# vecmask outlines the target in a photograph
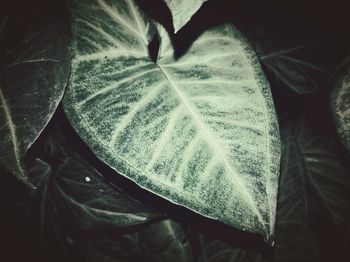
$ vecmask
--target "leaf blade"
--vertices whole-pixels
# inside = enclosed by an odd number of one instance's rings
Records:
[[[45,160],[37,158],[35,163],[29,172],[29,177],[31,181],[37,188],[33,193],[34,198],[41,198],[40,202],[41,224],[44,224],[44,216],[53,215],[58,223],[67,223],[72,227],[82,229],[92,229],[105,228],[118,229],[143,224],[162,217],[162,215],[136,201],[118,187],[111,184],[92,166],[88,163],[73,149],[68,144],[65,138],[57,126],[50,134],[45,145],[46,149],[43,155]],[[50,207],[46,212],[46,206]],[[52,212],[52,206],[56,210]]]
[[[350,151],[350,137],[349,133],[350,127],[350,113],[349,100],[350,88],[349,73],[349,69],[344,69],[338,76],[335,82],[334,80],[333,88],[330,100],[330,104],[332,112],[333,119],[335,123],[338,135],[342,143],[347,150]]]
[[[197,39],[187,53],[180,58],[175,58],[170,38],[165,29],[158,25],[156,29],[143,15],[139,15],[148,39],[155,34],[159,35],[161,42],[158,63],[153,63],[147,54],[139,55],[120,53],[106,38],[96,36],[95,31],[86,28],[80,21],[88,19],[95,27],[107,30],[106,24],[113,23],[109,33],[117,42],[125,37],[125,32],[118,21],[93,19],[92,14],[100,2],[91,1],[87,11],[75,10],[75,57],[73,63],[71,85],[64,99],[65,112],[73,126],[98,157],[119,173],[134,181],[140,186],[173,202],[184,206],[202,215],[219,220],[245,230],[262,233],[267,239],[273,235],[279,156],[279,140],[277,123],[269,87],[253,52],[239,33],[229,24],[208,31]],[[116,16],[124,16],[122,21],[128,21],[135,15],[122,3],[112,4],[106,10],[113,10]],[[130,42],[130,51],[140,53],[143,49],[131,32],[126,42]],[[104,46],[102,50],[92,45],[86,46],[85,36]],[[207,52],[208,44],[214,50],[209,59]],[[177,64],[187,64],[190,68],[183,68]],[[132,26],[137,27],[136,22],[129,22]],[[95,58],[87,61],[86,56]],[[99,125],[94,124],[99,118]]]
[[[68,63],[68,52],[67,43],[63,31],[60,27],[64,21],[60,20],[54,25],[45,14],[41,19],[37,18],[33,9],[26,10],[24,15],[25,4],[15,8],[15,2],[11,2],[1,13],[0,50],[1,57],[0,64],[0,134],[4,138],[0,145],[0,164],[3,169],[15,175],[18,179],[31,186],[26,176],[26,172],[23,161],[28,150],[36,140],[51,118],[58,104],[63,96],[63,92],[68,79],[69,68]],[[16,22],[27,20],[32,21],[19,29]]]
[[[276,259],[283,260],[292,257],[291,253],[295,256],[295,260],[306,261],[326,261],[333,257],[344,258],[349,237],[347,231],[349,217],[349,196],[350,179],[347,169],[337,151],[332,137],[323,133],[320,127],[312,124],[303,117],[290,122],[282,128],[283,150],[282,156],[281,175],[276,232]]]
[[[166,3],[171,12],[172,16],[173,23],[174,29],[174,33],[176,33],[184,26],[189,22],[192,17],[200,8],[207,0],[195,0],[191,1],[175,0],[164,0]]]
[[[301,36],[293,33],[293,38],[289,35],[280,35],[269,31],[265,28],[261,26],[247,32],[248,37],[260,58],[263,66],[266,67],[267,72],[272,75],[271,83],[277,86],[284,86],[299,94],[306,94],[311,93],[324,86],[324,84],[329,78],[332,65],[322,61],[323,57],[323,51],[319,50],[315,43],[303,37],[296,41]]]

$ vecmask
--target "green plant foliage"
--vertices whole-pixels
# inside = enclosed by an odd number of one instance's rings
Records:
[[[28,150],[38,137],[51,118],[62,97],[68,79],[69,67],[67,40],[64,36],[59,20],[50,21],[45,14],[39,18],[34,14],[15,10],[18,7],[14,4],[0,8],[0,129],[0,136],[3,140],[0,144],[0,164],[1,168],[11,173],[24,182],[28,183],[23,161]],[[17,22],[23,15],[28,22],[25,24],[18,24]]]
[[[139,231],[121,235],[115,235],[113,236],[100,234],[86,239],[84,245],[84,249],[87,253],[85,261],[123,261],[127,262],[142,261],[147,261],[164,262],[162,261],[176,262],[181,261],[186,262],[190,262],[194,261],[190,244],[181,225],[171,220],[165,220],[149,225]]]
[[[0,241],[2,245],[0,261],[92,261],[255,262],[315,262],[348,261],[350,246],[350,73],[349,64],[350,44],[345,41],[345,33],[338,20],[319,23],[316,19],[326,13],[311,12],[303,19],[304,8],[292,1],[287,5],[269,1],[254,3],[254,9],[248,1],[230,1],[180,0],[49,0],[5,0],[0,3],[0,146],[0,173],[2,180],[0,191]]]
[[[208,0],[194,0],[190,1],[182,0],[164,0],[171,11],[174,29],[175,33],[179,31],[182,27],[188,23],[193,15],[199,10],[203,3],[207,1]]]
[[[272,77],[273,85],[274,83],[279,87],[285,87],[290,89],[299,94],[306,94],[311,93],[322,87],[324,87],[330,76],[330,71],[333,69],[322,64],[322,51],[318,50],[316,43],[308,42],[293,41],[293,43],[289,43],[285,38],[268,31],[263,27],[257,27],[246,35],[254,48],[257,54],[260,58],[262,64],[266,70]]]
[[[74,38],[72,69],[70,84],[64,98],[64,109],[73,126],[98,157],[119,173],[131,179],[142,187],[175,203],[189,208],[205,216],[222,221],[241,229],[262,234],[267,239],[273,235],[275,220],[275,211],[280,149],[277,122],[268,84],[252,51],[244,39],[232,25],[226,25],[207,31],[196,40],[186,54],[177,59],[166,31],[159,25],[155,26],[145,18],[137,6],[131,1],[120,1],[109,4],[101,0],[87,3],[76,1],[73,10],[74,22],[73,26]],[[153,62],[148,54],[147,44],[155,33],[161,40],[157,63]]]
[[[282,167],[281,174],[276,233],[276,255],[277,261],[320,261],[339,258],[343,258],[344,247],[349,245],[349,232],[347,228],[350,217],[350,177],[349,173],[337,152],[334,142],[316,126],[310,125],[306,119],[299,119],[284,126],[282,130]],[[334,250],[329,258],[328,250],[323,250],[324,245]]]
[[[235,247],[224,242],[216,239],[212,239],[207,237],[203,235],[199,235],[200,249],[198,261],[201,262],[213,262],[228,261],[251,262],[264,262],[269,260],[258,252],[253,250],[248,250],[241,248]]]
[[[107,227],[114,228],[119,228],[141,224],[160,217],[161,215],[149,208],[145,207],[125,194],[121,189],[106,182],[104,178],[72,149],[68,145],[58,128],[55,128],[47,140],[45,147],[45,160],[37,159],[34,166],[29,170],[29,176],[32,182],[38,189],[33,192],[35,198],[39,198],[41,203],[41,222],[45,223],[45,216],[52,214],[54,211],[61,212],[61,217],[64,213],[65,220],[70,223],[74,223],[76,228],[86,229],[103,228]]]
[[[331,108],[333,117],[337,130],[339,136],[344,146],[350,151],[350,72],[349,67],[341,73],[337,78],[334,83],[334,87],[332,92],[331,101]]]

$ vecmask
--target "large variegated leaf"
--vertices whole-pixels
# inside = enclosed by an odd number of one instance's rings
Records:
[[[116,1],[91,0],[82,2],[75,1],[73,9],[74,54],[70,84],[64,99],[65,112],[78,133],[99,158],[121,174],[136,182],[140,186],[175,203],[189,208],[205,216],[222,221],[241,229],[259,233],[269,239],[274,230],[279,159],[279,138],[276,118],[269,88],[253,53],[246,42],[233,26],[225,25],[205,32],[192,45],[185,55],[178,59],[174,59],[174,51],[166,31],[158,25],[157,29],[141,12],[132,0]],[[156,32],[161,42],[157,63],[152,62],[148,54],[147,44]]]
[[[40,134],[51,118],[63,95],[64,89],[67,83],[69,70],[67,41],[62,37],[63,33],[60,26],[61,21],[57,18],[53,23],[51,13],[45,13],[45,5],[41,7],[45,14],[39,16],[30,8],[26,8],[24,4],[12,0],[13,4],[4,9],[2,5],[10,1],[3,1],[0,7],[0,135],[1,139],[0,146],[0,166],[7,171],[28,184],[24,167],[23,161],[27,151]]]
[[[344,146],[350,151],[350,67],[349,67],[340,74],[334,84],[334,88],[332,92],[331,101],[331,106],[333,118],[335,122],[338,134]]]
[[[197,12],[204,2],[208,1],[206,0],[190,0],[192,1],[184,0],[164,0],[171,11],[174,29],[175,33],[179,31],[184,25],[188,23],[193,15]]]

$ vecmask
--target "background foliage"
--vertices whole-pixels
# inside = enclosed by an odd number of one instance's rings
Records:
[[[35,191],[28,189],[5,171],[1,171],[3,180],[0,192],[0,204],[2,211],[0,220],[1,246],[0,259],[16,261],[139,261],[342,261],[347,258],[350,245],[350,176],[349,155],[339,141],[330,111],[330,96],[332,84],[348,55],[350,45],[344,5],[338,2],[298,1],[283,2],[270,0],[266,3],[251,1],[210,1],[206,3],[187,25],[174,36],[174,41],[180,43],[178,52],[183,52],[202,29],[230,20],[243,32],[257,52],[271,85],[279,119],[282,139],[282,157],[275,246],[271,248],[264,244],[260,237],[231,229],[212,221],[207,220],[163,201],[136,187],[127,180],[114,176],[111,170],[96,159],[71,128],[60,106],[49,124],[29,152],[26,163],[32,183],[39,188]],[[41,1],[33,1],[25,4],[18,0],[15,5],[23,12],[40,16],[50,24],[52,20],[40,15],[46,12],[69,22],[65,1],[54,1],[54,5],[46,5]],[[172,26],[170,13],[162,1],[138,1],[147,13],[168,27]],[[26,25],[28,17],[24,16],[16,22]]]

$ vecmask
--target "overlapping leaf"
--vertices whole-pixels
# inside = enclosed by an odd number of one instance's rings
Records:
[[[330,75],[330,66],[325,66],[322,60],[323,56],[322,51],[319,51],[315,43],[308,42],[292,41],[295,43],[290,43],[282,36],[268,32],[264,27],[258,27],[255,29],[248,33],[247,36],[260,58],[263,65],[272,77],[271,81],[275,82],[278,86],[284,86],[300,94],[304,94],[313,92],[319,88],[324,86]]]
[[[7,8],[0,7],[0,109],[0,135],[1,139],[0,146],[0,166],[21,180],[27,183],[23,162],[26,152],[35,141],[49,121],[62,97],[64,89],[68,79],[69,65],[67,43],[60,26],[60,20],[51,21],[50,14],[43,15],[39,18],[31,9],[26,9],[19,3],[13,1],[13,5]],[[18,21],[29,21],[25,24],[18,24]],[[10,1],[5,1],[0,4],[5,6]]]
[[[278,252],[275,252],[276,256],[282,261],[290,259],[293,261],[319,261],[318,251],[309,227],[312,222],[311,216],[313,205],[311,198],[310,186],[307,178],[308,174],[300,147],[303,139],[303,133],[295,133],[293,123],[286,127],[282,131],[282,153],[281,164],[282,164],[279,190],[279,195],[277,221],[276,248]]]
[[[134,181],[142,187],[171,201],[189,208],[205,216],[220,220],[241,229],[261,233],[266,239],[273,235],[279,162],[279,138],[276,118],[269,88],[253,52],[233,26],[226,25],[207,31],[196,40],[186,54],[178,59],[174,58],[174,51],[166,31],[160,26],[155,27],[141,12],[132,0],[116,1],[91,0],[87,2],[75,1],[73,9],[74,55],[70,85],[64,99],[65,112],[73,126],[98,157],[121,174]],[[157,64],[148,55],[147,45],[154,34],[158,35],[161,41]]]
[[[338,134],[344,146],[350,151],[350,69],[348,68],[341,73],[336,80],[334,84],[334,88],[332,92],[331,101],[331,109],[333,114],[333,118],[335,122]]]
[[[62,135],[57,128],[50,136],[46,144],[45,160],[38,159],[35,165],[31,168],[29,174],[32,182],[38,189],[33,193],[41,199],[41,219],[44,224],[46,214],[53,214],[55,209],[59,214],[65,221],[70,220],[69,224],[82,229],[102,228],[106,227],[117,228],[142,224],[160,216],[158,213],[132,199],[120,189],[110,184],[93,168],[66,144]]]
[[[312,125],[307,124],[306,120],[300,119],[289,124],[283,128],[282,133],[283,148],[282,155],[282,168],[278,206],[276,234],[276,248],[275,252],[277,261],[327,261],[331,259],[342,258],[346,247],[349,243],[349,237],[346,232],[349,226],[350,176],[348,171],[337,154],[332,140]],[[324,244],[329,248],[323,248]]]
[[[207,0],[193,0],[189,1],[183,0],[164,0],[171,11],[174,29],[176,34],[184,25],[188,23],[193,15],[197,12],[204,2],[209,1]]]
[[[199,236],[200,246],[200,252],[198,262],[219,262],[228,261],[251,262],[265,262],[269,260],[265,258],[264,259],[263,255],[258,252],[253,250],[249,250],[237,247],[232,246],[222,241],[215,239],[211,239],[202,235]]]
[[[349,244],[349,235],[346,229],[349,225],[350,177],[347,170],[340,159],[332,142],[323,132],[302,118],[287,123],[282,129],[282,155],[277,216],[276,239],[272,257],[266,257],[256,251],[230,245],[219,240],[200,235],[199,239],[201,243],[199,261],[288,261],[292,262],[299,261],[303,262],[310,261],[328,261],[332,259],[341,260],[346,252],[346,248]]]
[[[161,262],[165,261],[174,262],[189,262],[194,261],[190,244],[181,225],[171,220],[166,220],[156,223],[136,232],[122,235],[101,235],[90,237],[84,241],[86,246],[86,261],[123,261],[127,262],[140,261],[150,261]]]

